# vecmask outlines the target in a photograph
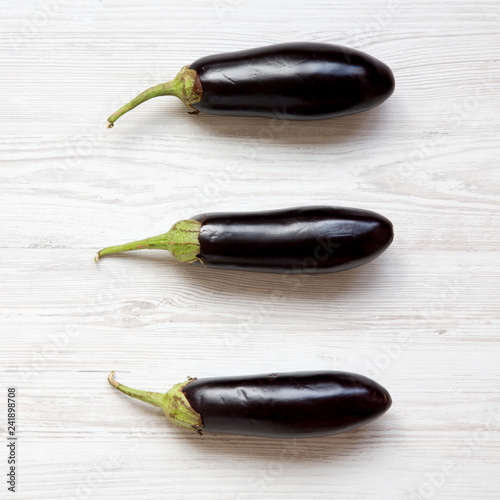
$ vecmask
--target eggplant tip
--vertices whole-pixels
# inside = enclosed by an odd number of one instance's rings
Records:
[[[392,399],[390,394],[386,389],[381,386],[379,393],[377,396],[379,409],[378,414],[379,416],[383,414],[389,410],[391,408],[392,404]]]
[[[112,122],[108,121],[107,122],[106,128],[111,129],[109,128],[113,128],[114,124]]]
[[[100,252],[97,252],[95,255],[94,260],[96,264],[100,259]]]
[[[386,218],[381,216],[379,225],[373,235],[374,240],[377,241],[380,251],[384,251],[390,246],[394,239],[394,230],[392,222]]]
[[[384,394],[384,397],[386,402],[386,406],[387,410],[391,407],[393,402],[390,393],[386,390]]]

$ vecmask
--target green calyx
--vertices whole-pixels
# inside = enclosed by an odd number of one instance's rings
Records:
[[[126,113],[142,103],[154,97],[172,95],[177,97],[187,106],[193,111],[190,112],[196,114],[199,112],[192,106],[201,100],[203,91],[200,80],[196,71],[184,66],[174,79],[168,82],[156,85],[144,91],[114,113],[108,119],[107,128],[112,128],[116,120]]]
[[[109,383],[116,389],[129,396],[162,409],[168,419],[173,423],[179,426],[196,432],[201,435],[203,431],[203,424],[201,415],[192,408],[183,391],[184,387],[195,379],[190,378],[188,381],[174,385],[167,393],[160,393],[133,389],[119,383],[114,380],[114,370],[108,376]]]
[[[199,257],[200,249],[199,236],[202,224],[202,222],[191,219],[176,222],[167,233],[120,245],[107,247],[99,251],[94,258],[96,262],[102,257],[106,255],[134,250],[145,249],[159,249],[168,250],[178,261],[189,263],[196,261],[202,261]]]

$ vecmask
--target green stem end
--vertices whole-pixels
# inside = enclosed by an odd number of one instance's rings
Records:
[[[103,256],[122,252],[143,249],[159,249],[168,250],[178,261],[189,263],[196,261],[202,261],[199,257],[200,249],[199,236],[202,224],[202,222],[191,219],[176,222],[167,233],[128,243],[107,247],[99,251],[94,258],[97,263]]]
[[[154,97],[172,95],[177,97],[187,106],[191,109],[191,113],[197,114],[199,112],[192,106],[201,100],[203,91],[202,90],[201,82],[196,71],[184,66],[174,79],[168,82],[156,85],[144,91],[114,113],[108,119],[107,124],[107,128],[112,128],[116,120],[129,111],[133,109],[142,103]]]
[[[176,425],[196,432],[201,435],[203,431],[203,424],[201,415],[192,408],[183,391],[184,387],[195,379],[190,378],[188,381],[174,385],[167,393],[161,393],[132,389],[117,382],[114,378],[114,370],[108,375],[108,382],[116,389],[130,397],[134,398],[162,409],[168,419]]]

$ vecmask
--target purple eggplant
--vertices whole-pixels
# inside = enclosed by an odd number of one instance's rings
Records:
[[[270,438],[302,438],[323,436],[341,433],[368,423],[379,417],[390,408],[392,401],[388,391],[376,382],[362,375],[343,372],[326,371],[320,372],[276,373],[263,375],[193,379],[177,384],[165,394],[132,389],[114,381],[114,371],[108,377],[110,384],[127,395],[160,408],[172,423],[199,433],[208,432],[227,434],[237,434]]]
[[[393,241],[393,228],[390,221],[377,213],[360,209],[314,206],[262,212],[244,213],[213,213],[201,214],[176,223],[167,233],[121,245],[104,248],[97,253],[96,260],[108,254],[140,249],[168,249],[176,259],[182,262],[194,263],[204,267],[277,273],[314,274],[344,271],[367,263],[382,253]]]
[[[330,44],[329,43],[287,43],[234,52],[225,53],[204,57],[183,68],[172,81],[154,86],[139,95],[108,118],[108,127],[112,127],[119,117],[143,102],[157,96],[174,95],[187,105],[193,113],[203,112],[218,115],[248,116],[300,120],[311,120],[337,117],[368,110],[382,103],[392,94],[395,85],[393,73],[386,64],[360,51]]]

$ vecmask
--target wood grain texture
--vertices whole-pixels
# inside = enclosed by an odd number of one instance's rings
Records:
[[[500,336],[500,168],[500,63],[498,58],[500,9],[497,1],[415,1],[361,2],[210,0],[172,6],[158,0],[30,1],[0,5],[1,110],[0,121],[0,325],[0,432],[6,434],[6,387],[18,387],[19,470],[17,499],[228,499],[497,500],[500,487]],[[145,87],[169,79],[183,66],[203,55],[292,40],[333,42],[364,50],[390,64],[397,79],[396,93],[384,105],[366,113],[329,121],[303,123],[188,115],[183,105],[169,98],[152,100],[118,121],[113,130],[105,130],[106,116]],[[166,231],[174,221],[205,211],[267,209],[321,203],[378,210],[394,222],[396,237],[389,251],[367,266],[337,275],[296,278],[225,271],[207,271],[179,264],[160,252],[121,255],[93,263],[94,252],[101,247]],[[235,375],[289,370],[338,369],[370,375],[390,390],[395,404],[387,415],[366,427],[335,437],[285,442],[233,436],[191,435],[168,424],[159,411],[111,390],[105,378],[112,368],[127,385],[161,391],[189,376]],[[2,478],[6,472],[6,451],[1,451]],[[6,483],[1,482],[0,497],[7,498]]]

